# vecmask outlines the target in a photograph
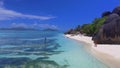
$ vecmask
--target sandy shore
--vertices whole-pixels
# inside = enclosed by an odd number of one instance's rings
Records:
[[[96,47],[94,47],[94,44],[92,40],[92,37],[89,37],[81,35],[73,35],[75,36],[68,35],[64,35],[67,37],[78,41],[82,42],[89,45],[87,46],[90,46],[90,50],[93,55],[98,59],[109,66],[111,67],[109,68],[120,68],[120,45],[111,45],[107,44],[109,45],[105,44],[100,45],[102,44],[100,44]]]

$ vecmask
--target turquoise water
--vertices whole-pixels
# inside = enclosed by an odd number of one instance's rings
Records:
[[[108,68],[108,66],[107,66],[98,60],[89,53],[88,53],[84,47],[84,45],[79,43],[76,41],[66,38],[62,33],[53,31],[21,31],[7,30],[3,30],[5,31],[0,31],[0,68]],[[45,40],[46,37],[46,42]]]

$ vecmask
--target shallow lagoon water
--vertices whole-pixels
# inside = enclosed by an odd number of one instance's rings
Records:
[[[6,31],[0,31],[0,68],[7,68],[5,67],[12,68],[107,68],[109,67],[98,60],[89,53],[88,53],[84,47],[84,45],[77,42],[73,40],[66,38],[62,33],[53,31],[19,31],[10,30]],[[47,38],[46,43],[45,42],[45,37]],[[7,62],[4,62],[5,61]]]

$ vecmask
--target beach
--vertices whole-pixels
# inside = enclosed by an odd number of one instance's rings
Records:
[[[67,38],[73,39],[81,42],[85,44],[86,46],[87,44],[89,48],[90,46],[89,52],[93,55],[99,60],[106,64],[107,65],[111,68],[120,68],[120,63],[119,65],[120,61],[120,53],[119,55],[120,51],[120,45],[116,45],[104,44],[98,44],[97,47],[95,47],[93,41],[92,42],[92,37],[85,36],[81,35],[67,35],[69,34],[65,35]]]

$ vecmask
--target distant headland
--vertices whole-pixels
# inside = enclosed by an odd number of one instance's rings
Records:
[[[34,30],[47,31],[59,31],[57,29],[45,28],[47,29],[42,29],[30,28],[18,27],[13,27],[15,28],[12,27],[10,28],[0,28],[0,30],[19,30],[17,31],[22,30]]]
[[[0,28],[0,30],[36,30],[38,29],[30,28],[21,28],[15,27],[17,28]]]

